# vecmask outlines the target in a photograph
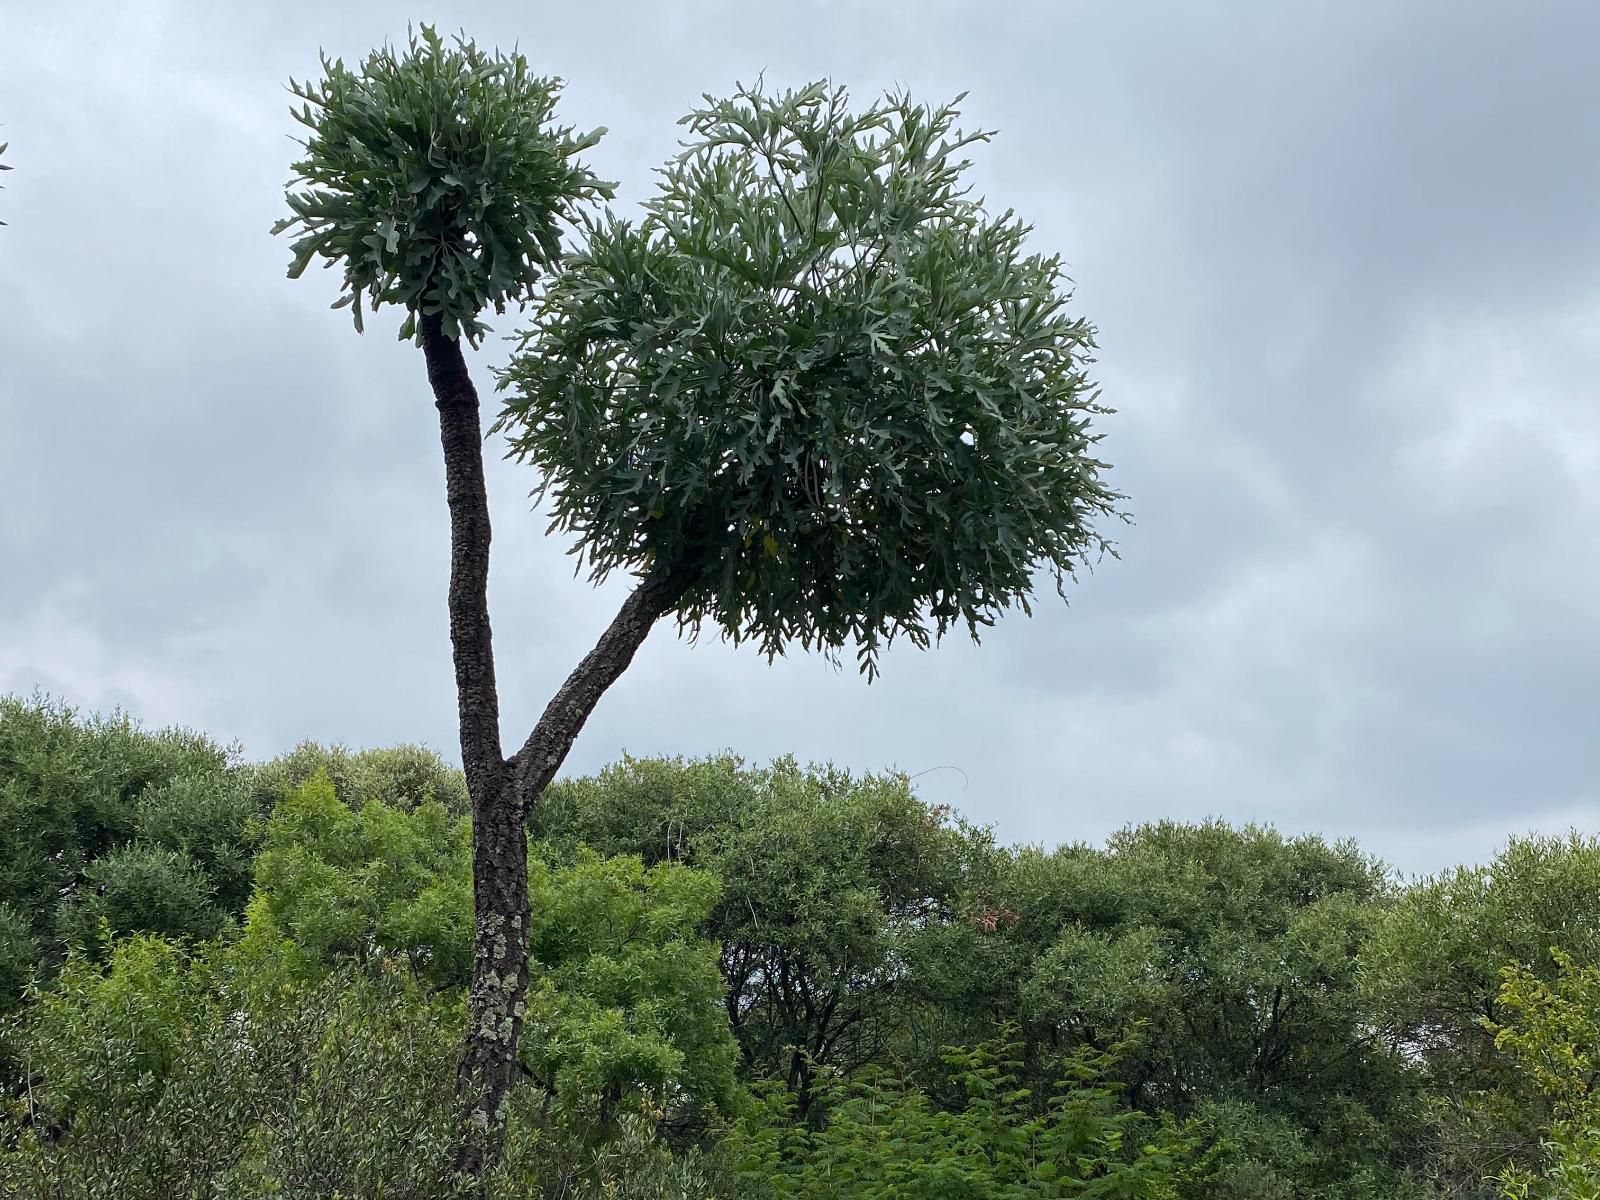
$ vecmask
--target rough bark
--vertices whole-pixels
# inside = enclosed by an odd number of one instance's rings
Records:
[[[555,775],[602,694],[623,674],[655,622],[678,605],[693,578],[693,565],[686,560],[670,569],[659,569],[644,579],[629,596],[607,629],[551,700],[524,744],[510,762],[513,773],[513,790],[527,811]]]
[[[440,425],[450,523],[451,551],[448,609],[457,691],[461,749],[468,787],[475,807],[495,794],[504,772],[487,590],[492,534],[482,455],[482,433],[478,395],[470,377],[459,341],[442,335],[437,316],[422,319],[423,346]]]
[[[444,336],[437,317],[422,319],[423,348],[440,423],[451,531],[451,564],[448,603],[463,765],[472,809],[475,930],[473,972],[468,998],[468,1022],[457,1075],[457,1096],[463,1112],[463,1131],[455,1167],[480,1184],[502,1147],[508,1095],[518,1073],[516,1050],[525,1019],[530,922],[525,816],[559,768],[600,697],[622,675],[657,620],[676,606],[693,578],[688,561],[656,570],[635,589],[599,640],[551,701],[521,750],[510,761],[503,757],[487,592],[491,529],[483,465],[480,405],[458,341]]]
[[[525,834],[502,754],[487,589],[492,534],[483,466],[480,404],[458,340],[444,336],[437,316],[422,320],[423,347],[439,420],[451,533],[451,561],[448,612],[457,694],[461,755],[472,809],[475,928],[473,971],[468,1000],[468,1025],[458,1069],[457,1094],[463,1106],[464,1130],[456,1165],[477,1179],[496,1149],[501,1102],[516,1072],[515,1033],[519,1031],[518,1008],[527,989],[528,903]]]

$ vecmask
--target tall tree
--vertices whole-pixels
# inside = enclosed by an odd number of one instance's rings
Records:
[[[531,76],[521,56],[488,55],[425,30],[404,55],[379,50],[356,72],[328,60],[320,84],[294,85],[310,135],[285,228],[299,229],[291,275],[319,257],[344,267],[344,288],[359,325],[361,298],[407,308],[402,334],[420,339],[441,425],[453,546],[449,602],[463,760],[474,817],[475,960],[458,1086],[469,1114],[459,1167],[478,1176],[495,1153],[526,1003],[529,914],[524,818],[559,768],[599,697],[622,675],[657,620],[671,613],[687,631],[708,625],[775,656],[791,643],[835,653],[854,643],[869,678],[895,635],[924,646],[960,623],[975,636],[1008,606],[1027,607],[1040,566],[1063,580],[1109,545],[1094,527],[1120,500],[1102,481],[1089,417],[1102,411],[1086,374],[1093,331],[1069,315],[1060,260],[1026,251],[1027,226],[968,197],[963,150],[988,136],[958,132],[954,107],[929,108],[897,95],[854,115],[842,90],[819,84],[774,98],[748,89],[685,117],[692,141],[665,169],[641,220],[586,220],[579,247],[562,257],[558,221],[611,189],[574,161],[597,137],[549,127],[557,84]],[[479,337],[482,309],[528,298],[537,306],[519,356],[500,380],[510,395],[498,422],[515,455],[539,469],[557,528],[574,535],[597,580],[621,569],[638,583],[515,752],[502,751],[486,590],[490,537],[477,399],[459,343]],[[562,266],[535,292],[542,268]]]
[[[387,46],[371,54],[356,72],[324,56],[321,81],[289,84],[301,106],[295,117],[309,130],[288,198],[292,214],[273,229],[297,231],[289,275],[296,278],[318,257],[344,269],[339,307],[350,306],[357,330],[363,329],[362,305],[398,304],[407,314],[399,333],[422,348],[439,422],[452,539],[448,604],[463,763],[473,818],[476,962],[457,1088],[470,1112],[459,1166],[477,1177],[496,1146],[502,1100],[512,1080],[528,979],[528,881],[517,764],[502,753],[487,593],[491,527],[483,467],[480,403],[460,344],[481,339],[483,310],[522,302],[561,251],[561,224],[582,204],[612,191],[576,159],[603,131],[580,135],[552,124],[560,81],[533,75],[524,56],[487,53],[462,38],[451,45],[425,25],[402,54]]]

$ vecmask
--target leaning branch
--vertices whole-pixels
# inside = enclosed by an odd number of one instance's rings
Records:
[[[574,741],[602,695],[623,674],[658,619],[675,608],[693,581],[693,570],[686,561],[649,574],[629,596],[605,632],[551,700],[521,749],[510,760],[513,794],[524,812],[556,776]]]

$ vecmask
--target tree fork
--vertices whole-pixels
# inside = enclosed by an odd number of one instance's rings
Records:
[[[491,529],[484,473],[479,401],[458,340],[445,335],[437,316],[422,319],[422,342],[440,424],[451,532],[451,564],[448,607],[457,692],[462,760],[472,807],[475,927],[473,973],[468,998],[468,1021],[456,1081],[465,1124],[456,1169],[479,1181],[498,1155],[503,1137],[506,1099],[517,1077],[517,1047],[525,1018],[531,918],[524,819],[560,767],[601,696],[624,673],[655,623],[678,604],[693,578],[693,555],[649,574],[629,596],[598,641],[550,701],[522,748],[509,762],[502,756],[491,628],[487,600]]]

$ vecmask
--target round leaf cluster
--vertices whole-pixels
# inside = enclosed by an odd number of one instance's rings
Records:
[[[684,118],[694,138],[662,172],[659,191],[636,223],[608,216],[536,300],[536,318],[500,383],[509,395],[499,422],[515,455],[541,468],[556,527],[572,532],[596,575],[670,565],[693,576],[677,614],[692,629],[707,621],[776,655],[791,641],[832,652],[853,641],[869,674],[880,648],[901,633],[923,646],[960,621],[974,634],[1014,601],[1026,609],[1038,567],[1062,579],[1110,545],[1092,528],[1121,498],[1103,483],[1088,419],[1104,410],[1085,373],[1094,344],[1090,325],[1069,315],[1061,261],[1025,250],[1029,229],[1009,212],[994,218],[964,187],[962,149],[988,136],[956,131],[954,107],[927,108],[895,95],[854,116],[843,91],[819,84],[772,99],[750,88]]]
[[[293,215],[275,224],[273,233],[296,229],[290,277],[298,277],[315,257],[344,268],[342,295],[334,307],[351,306],[357,330],[362,328],[362,296],[375,308],[389,302],[410,310],[400,336],[417,334],[417,316],[439,315],[444,335],[476,340],[486,328],[476,318],[487,306],[503,313],[507,301],[521,303],[541,273],[561,252],[560,222],[576,203],[612,194],[611,187],[574,160],[576,155],[599,142],[603,129],[576,136],[571,129],[549,127],[561,81],[533,76],[523,55],[488,54],[461,38],[450,45],[425,25],[402,56],[388,46],[370,55],[357,72],[323,57],[324,79],[289,86],[302,105],[294,117],[310,131],[287,198]]]

